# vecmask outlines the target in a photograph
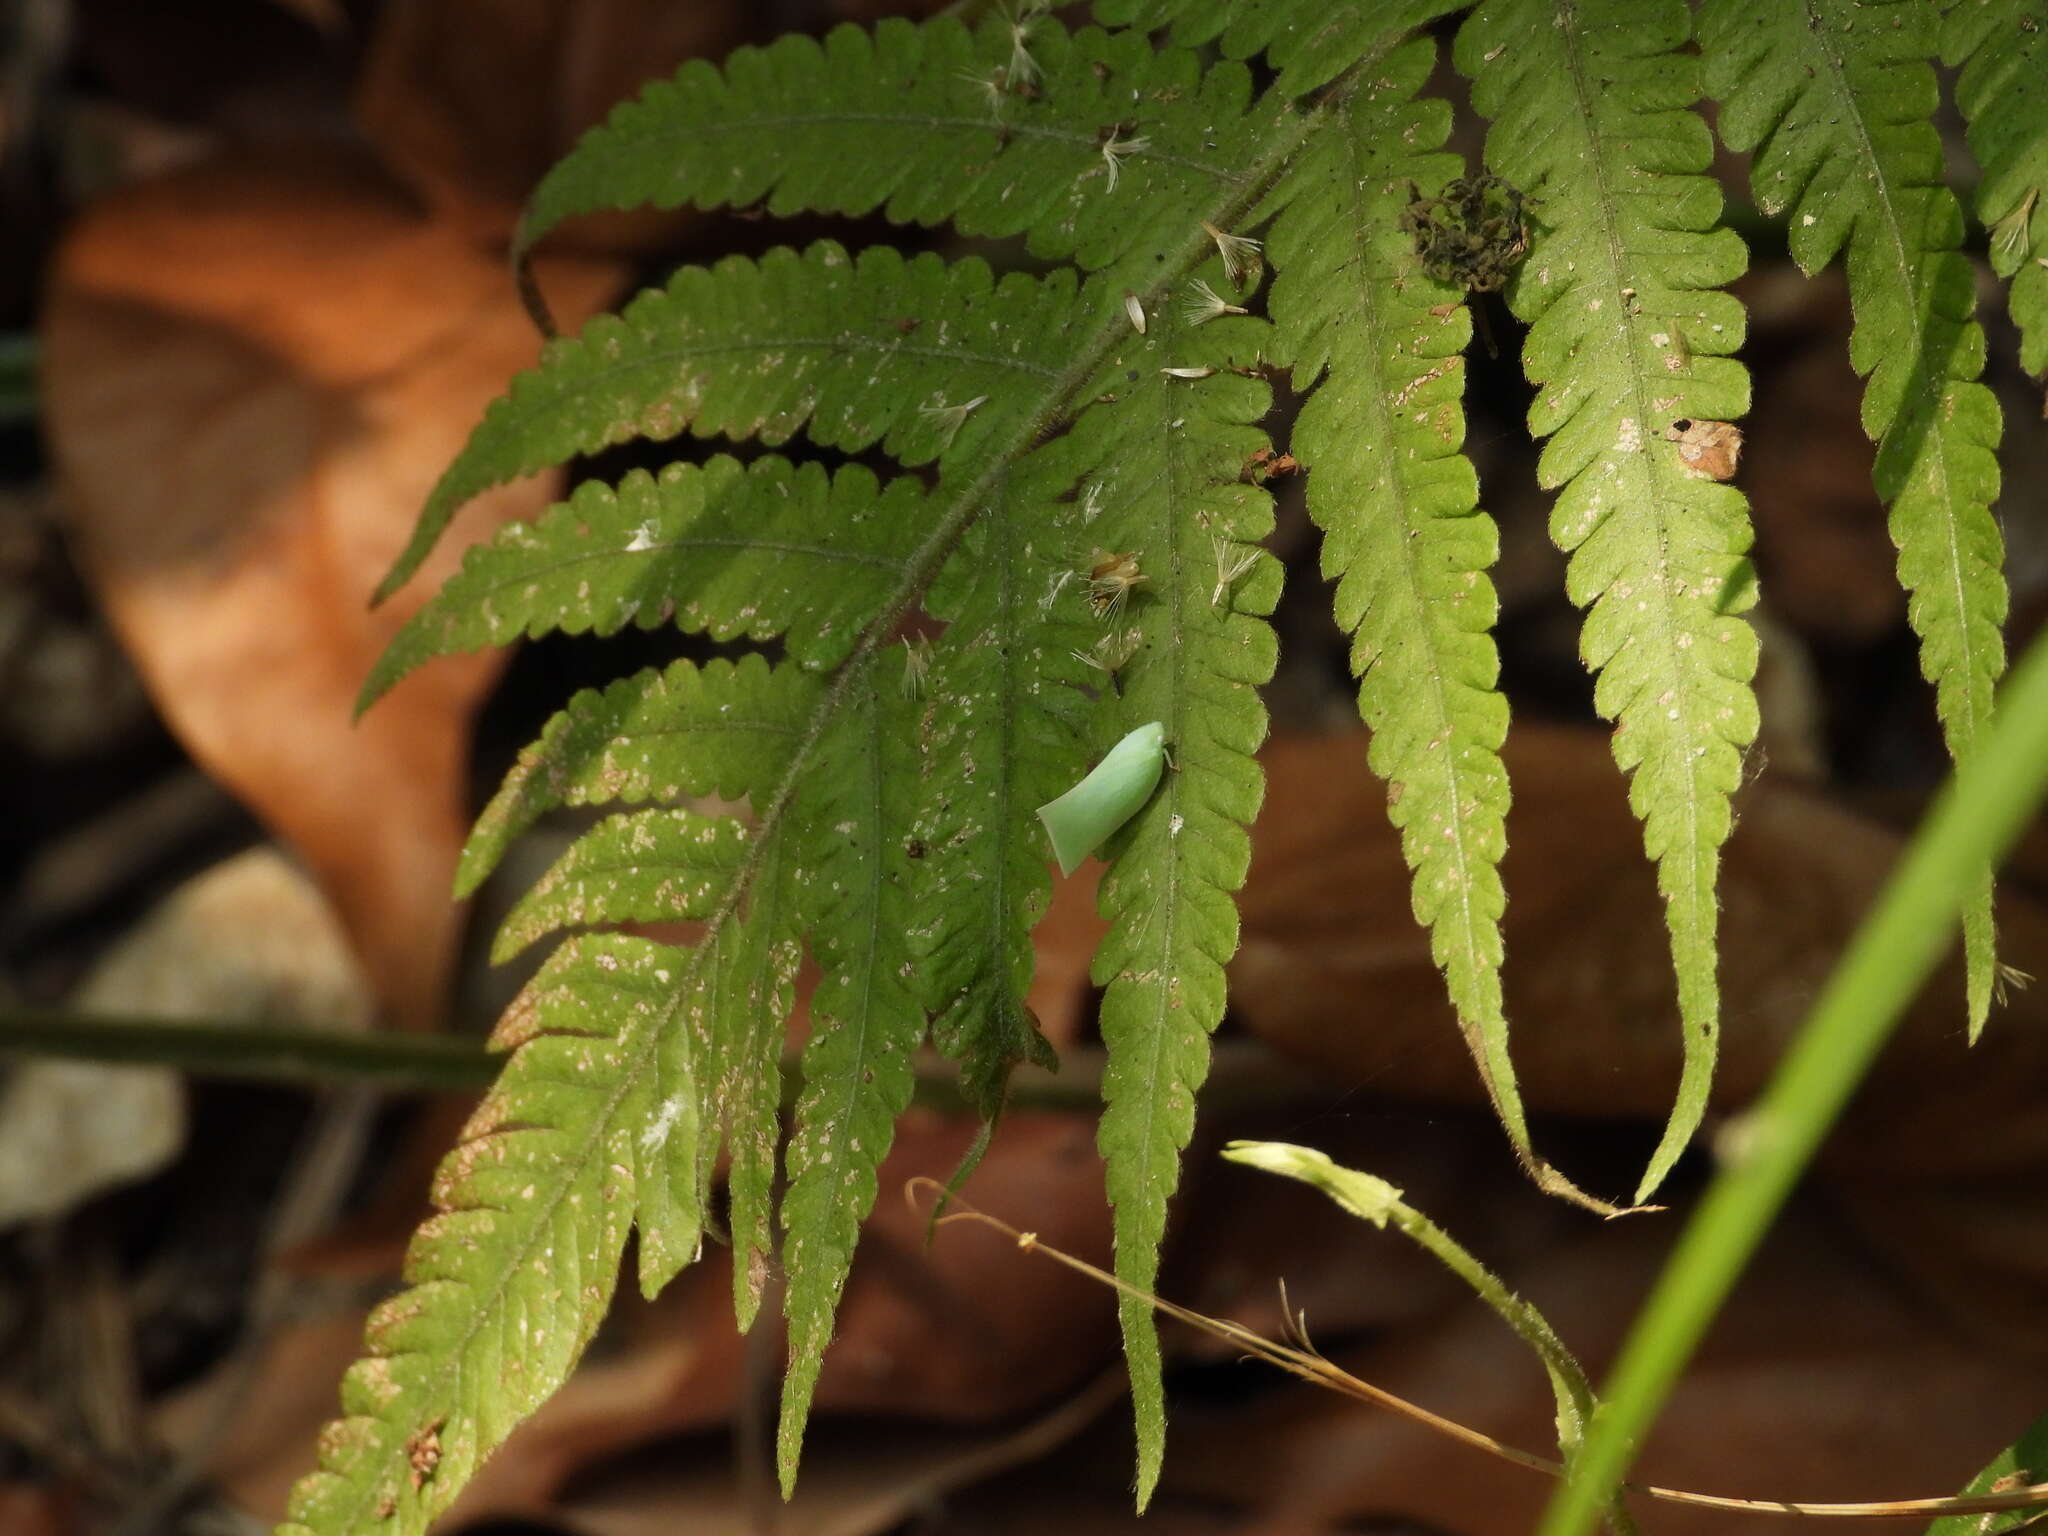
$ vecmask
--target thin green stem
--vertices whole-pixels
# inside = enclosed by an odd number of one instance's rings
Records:
[[[38,382],[37,378],[39,354],[37,339],[29,334],[0,335],[0,426],[33,420],[39,411]]]
[[[397,1092],[481,1092],[493,1083],[504,1061],[476,1038],[79,1014],[56,1010],[0,1011],[0,1060],[42,1058],[170,1068],[201,1077],[318,1087],[362,1083]],[[1215,1095],[1205,1095],[1204,1106],[1255,1107],[1316,1099],[1319,1080],[1256,1046],[1225,1043],[1217,1048]],[[1006,1101],[1011,1109],[1088,1113],[1098,1110],[1103,1053],[1079,1047],[1065,1052],[1059,1073],[1026,1065],[1014,1074]],[[919,1063],[915,1094],[918,1105],[955,1113],[969,1107],[952,1063]],[[795,1061],[784,1069],[784,1105],[792,1105],[799,1078]]]
[[[1676,1247],[1624,1346],[1581,1452],[1546,1513],[1539,1536],[1586,1536],[1609,1504],[1666,1397],[1784,1200],[1899,1018],[1955,939],[1958,915],[1986,867],[1996,864],[2048,789],[2048,635],[2043,635],[2011,677],[1979,753],[1942,795],[1853,941],[1764,1095],[1720,1140],[1724,1164]]]
[[[12,1010],[0,1014],[0,1058],[43,1058],[171,1068],[204,1077],[279,1082],[313,1087],[358,1082],[404,1091],[479,1091],[491,1085],[503,1058],[486,1050],[481,1039],[212,1021],[88,1015],[56,1010]]]
[[[1559,1448],[1567,1470],[1580,1450],[1587,1425],[1597,1404],[1585,1371],[1537,1308],[1514,1293],[1504,1282],[1432,1220],[1405,1202],[1399,1189],[1375,1175],[1343,1167],[1318,1150],[1285,1143],[1238,1141],[1226,1145],[1224,1158],[1312,1184],[1353,1215],[1383,1228],[1390,1225],[1424,1249],[1466,1284],[1538,1356],[1550,1380],[1556,1402]],[[1616,1536],[1635,1536],[1635,1525],[1618,1499],[1611,1503],[1607,1513]]]
[[[1403,1201],[1394,1202],[1389,1222],[1460,1278],[1536,1353],[1582,1421],[1596,1406],[1591,1385],[1578,1361],[1562,1343],[1540,1312],[1518,1295],[1428,1217]],[[1575,1450],[1575,1444],[1560,1446],[1568,1459]]]

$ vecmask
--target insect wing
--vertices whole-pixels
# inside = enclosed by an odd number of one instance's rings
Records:
[[[1159,721],[1133,729],[1107,753],[1098,765],[1074,787],[1038,810],[1063,875],[1070,876],[1078,866],[1147,802],[1158,785],[1164,766],[1164,727]]]

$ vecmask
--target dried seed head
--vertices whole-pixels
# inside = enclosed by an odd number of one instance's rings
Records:
[[[1135,655],[1142,641],[1142,631],[1136,628],[1111,631],[1101,637],[1093,647],[1086,651],[1071,651],[1073,657],[1087,667],[1103,673],[1113,680],[1129,663]]]
[[[969,414],[987,401],[985,394],[957,406],[946,404],[941,400],[919,407],[919,414],[936,421],[943,435],[943,444],[949,446]]]
[[[1097,617],[1108,623],[1116,622],[1134,589],[1149,582],[1140,569],[1135,552],[1117,553],[1098,549],[1095,553],[1095,562],[1088,575],[1088,592],[1090,605]]]
[[[1030,92],[1042,77],[1042,69],[1029,51],[1028,44],[1033,23],[1049,6],[1036,0],[1026,0],[1013,16],[1006,13],[1011,45],[1011,54],[1004,72],[1004,86],[1012,92]]]
[[[1216,245],[1223,264],[1226,278],[1234,288],[1241,292],[1256,281],[1263,270],[1262,244],[1257,239],[1230,234],[1205,221],[1201,221],[1201,227]]]
[[[913,700],[921,697],[929,676],[933,655],[933,647],[929,636],[921,634],[910,637],[904,644],[904,668],[902,678],[902,691],[904,696]]]
[[[1227,301],[1202,279],[1195,279],[1183,304],[1183,314],[1191,325],[1199,326],[1223,315],[1243,315],[1248,312],[1244,307]]]
[[[2040,188],[2029,189],[2022,201],[1995,223],[1990,230],[1990,249],[1994,264],[2002,274],[2017,266],[2020,259],[2031,246],[2031,221],[2040,197]]]
[[[1218,578],[1212,594],[1212,606],[1221,607],[1235,585],[1257,562],[1260,551],[1257,547],[1238,546],[1220,536],[1212,536]]]
[[[1111,131],[1101,144],[1100,152],[1107,168],[1107,191],[1113,193],[1118,185],[1121,161],[1126,156],[1146,150],[1149,146],[1149,140],[1142,136],[1125,139],[1120,128]]]
[[[1061,594],[1078,573],[1070,569],[1062,568],[1054,573],[1048,585],[1048,589],[1038,602],[1038,611],[1041,618],[1048,615]]]
[[[1004,70],[998,69],[990,74],[982,74],[970,71],[956,71],[956,77],[974,88],[975,93],[982,101],[992,119],[1000,119],[1006,96],[1007,79]]]

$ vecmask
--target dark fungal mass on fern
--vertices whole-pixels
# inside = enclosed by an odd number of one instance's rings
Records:
[[[1413,235],[1422,270],[1437,281],[1453,283],[1473,293],[1499,292],[1527,254],[1529,242],[1528,197],[1497,175],[1453,178],[1434,197],[1426,197],[1411,181],[1409,203],[1401,214],[1401,227]]]

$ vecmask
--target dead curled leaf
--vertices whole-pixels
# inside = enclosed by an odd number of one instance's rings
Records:
[[[1678,419],[1665,428],[1665,437],[1677,445],[1678,456],[1689,473],[1698,478],[1726,481],[1735,475],[1743,444],[1743,431],[1728,421]]]
[[[673,0],[409,0],[381,9],[355,95],[355,117],[388,166],[433,208],[491,238],[508,234],[531,188],[581,133],[650,80],[668,75],[686,58],[720,58],[756,31],[750,7],[729,3],[676,4]],[[634,246],[671,231],[679,215],[648,212],[593,220],[602,248]],[[591,232],[581,226],[572,238],[588,241]]]
[[[491,655],[434,662],[355,726],[353,694],[387,639],[485,529],[542,507],[558,481],[541,477],[482,497],[401,600],[371,614],[365,597],[403,541],[427,491],[489,401],[539,346],[497,259],[471,248],[455,229],[423,219],[381,176],[358,163],[296,153],[287,160],[224,159],[111,196],[84,215],[59,251],[44,313],[46,430],[61,472],[74,552],[164,716],[195,757],[305,857],[336,906],[392,1017],[417,1028],[437,1018],[458,916],[446,894],[462,837],[469,714],[501,663]],[[560,304],[587,313],[616,283],[611,267],[583,261],[549,275]]]

